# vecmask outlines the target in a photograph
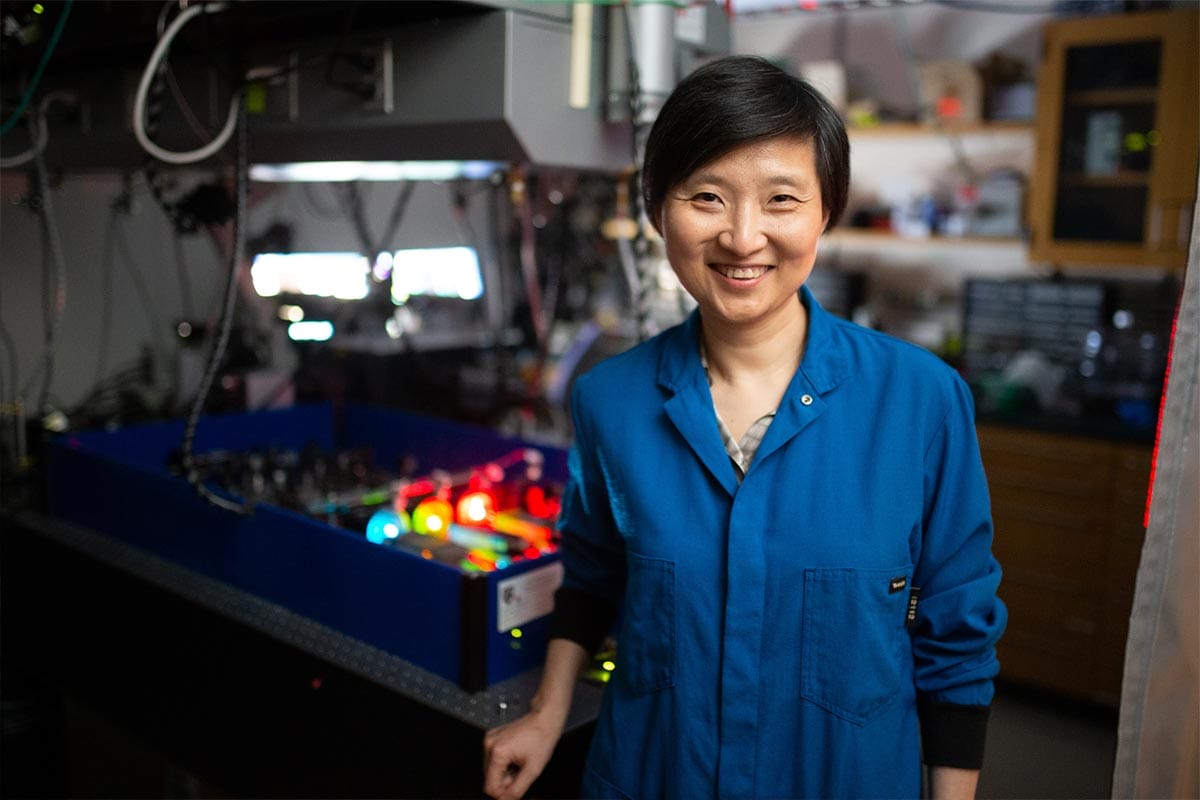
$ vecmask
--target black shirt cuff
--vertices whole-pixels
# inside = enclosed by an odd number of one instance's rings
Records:
[[[590,653],[598,651],[605,638],[609,634],[617,615],[616,607],[598,596],[567,587],[560,587],[555,594],[555,605],[548,638],[562,638],[577,642]]]
[[[990,706],[974,706],[922,701],[918,701],[918,713],[920,720],[923,761],[930,766],[944,766],[978,770],[982,766]]]

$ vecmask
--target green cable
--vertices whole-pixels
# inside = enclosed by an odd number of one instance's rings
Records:
[[[44,70],[58,42],[74,0],[65,0],[65,4],[61,15],[43,53],[42,58],[36,69],[28,89],[12,116],[0,126],[0,136],[7,134],[21,117],[28,106],[37,88]]]

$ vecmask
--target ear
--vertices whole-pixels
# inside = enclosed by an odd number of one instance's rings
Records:
[[[828,209],[824,209],[823,212],[822,234],[827,232],[830,219],[830,212]]]

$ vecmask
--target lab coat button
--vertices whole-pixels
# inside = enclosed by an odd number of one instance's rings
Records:
[[[805,394],[800,398],[802,405],[808,406],[813,403],[813,398],[810,394]]]

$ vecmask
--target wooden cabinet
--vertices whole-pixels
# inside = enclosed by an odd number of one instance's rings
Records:
[[[994,551],[1003,571],[1000,595],[1009,608],[1009,626],[998,647],[1002,677],[1084,699],[1115,705],[1119,699],[1126,637],[1138,562],[1144,533],[1144,513],[1151,466],[1151,447],[981,424],[979,437],[992,500],[995,529]]]
[[[1197,183],[1197,143],[1200,138],[1200,59],[1200,13],[1194,8],[1053,21],[1044,27],[1044,56],[1038,76],[1037,154],[1030,201],[1031,259],[1059,264],[1115,264],[1183,268],[1186,262]]]

